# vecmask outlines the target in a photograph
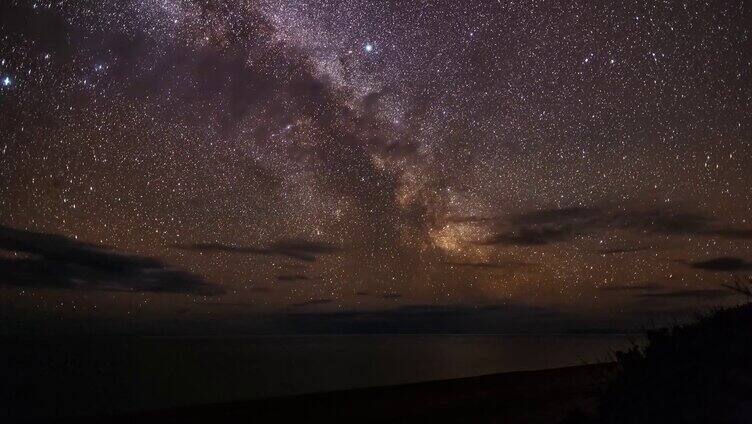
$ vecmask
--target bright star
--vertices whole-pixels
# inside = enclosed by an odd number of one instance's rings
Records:
[[[7,87],[11,85],[12,83],[12,82],[11,78],[6,76],[2,81],[3,86]]]
[[[373,51],[374,47],[372,44],[368,43],[367,43],[364,48],[366,52],[370,52],[369,53]]]

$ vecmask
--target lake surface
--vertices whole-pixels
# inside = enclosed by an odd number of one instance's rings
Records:
[[[503,372],[561,367],[609,360],[612,351],[628,348],[636,336],[609,335],[504,336],[488,335],[348,335],[344,336],[282,336],[211,338],[119,338],[39,340],[25,339],[9,339],[1,341],[0,366],[0,417],[41,417],[107,413],[217,402],[465,377]]]

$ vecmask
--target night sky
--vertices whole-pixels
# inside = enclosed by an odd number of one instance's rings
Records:
[[[752,8],[743,1],[489,1],[81,0],[55,1],[5,0],[0,7],[0,301],[4,331],[40,322],[169,326],[189,331],[200,324],[269,331],[390,331],[519,330],[645,322],[658,314],[669,314],[736,301],[721,285],[752,273]]]

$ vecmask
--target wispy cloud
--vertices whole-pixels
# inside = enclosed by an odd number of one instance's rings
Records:
[[[489,269],[506,270],[511,271],[532,269],[538,266],[538,264],[528,262],[512,260],[506,260],[508,261],[488,262],[446,262],[447,265],[457,267],[472,268]]]
[[[642,298],[667,299],[716,299],[728,297],[733,295],[732,291],[721,289],[688,289],[686,290],[678,290],[653,293],[643,293],[635,294],[635,297]]]
[[[291,306],[300,308],[301,307],[313,306],[318,305],[328,304],[334,301],[332,300],[334,299],[314,299],[306,301],[297,303],[293,303]]]
[[[640,252],[644,251],[653,250],[654,248],[650,246],[640,246],[642,247],[624,248],[616,248],[604,249],[594,252],[603,255],[614,255]]]
[[[647,235],[698,236],[744,239],[752,239],[752,229],[731,227],[717,222],[713,219],[702,214],[684,211],[674,208],[659,208],[644,210],[615,209],[613,210],[598,208],[571,207],[566,208],[535,210],[520,213],[497,223],[498,231],[494,235],[480,244],[496,245],[538,246],[571,241],[577,237],[593,235],[612,230],[628,231],[642,236]],[[626,249],[620,248],[605,250],[597,253],[612,254],[634,252],[650,249],[648,247]]]
[[[84,290],[128,291],[139,292],[166,292],[216,295],[225,292],[220,286],[207,283],[200,276],[176,269],[153,258],[117,252],[105,246],[81,242],[64,236],[21,230],[0,226],[0,250],[11,252],[10,256],[0,257],[0,284],[24,287],[36,287]]]
[[[664,286],[660,284],[656,283],[643,283],[639,284],[609,285],[600,287],[601,290],[608,291],[649,291],[660,290],[664,288]]]
[[[294,239],[290,240],[281,240],[266,246],[245,246],[229,244],[213,243],[197,243],[186,245],[174,245],[173,247],[185,250],[212,253],[228,253],[254,255],[269,256],[281,256],[307,262],[313,262],[319,257],[325,255],[329,255],[341,252],[341,248],[330,243],[312,241],[300,239]]]
[[[284,282],[308,281],[311,279],[311,278],[303,274],[287,274],[285,275],[280,275],[276,277],[277,281]]]
[[[752,271],[752,262],[736,257],[719,257],[707,260],[694,262],[689,262],[689,265],[693,268],[707,271],[720,272]]]

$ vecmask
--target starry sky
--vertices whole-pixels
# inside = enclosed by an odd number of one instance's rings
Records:
[[[0,301],[4,331],[29,322],[139,323],[187,328],[204,322],[235,329],[281,331],[387,329],[391,331],[514,330],[643,322],[651,317],[736,301],[721,285],[752,273],[752,9],[742,1],[489,1],[95,0],[9,0],[0,5]]]

